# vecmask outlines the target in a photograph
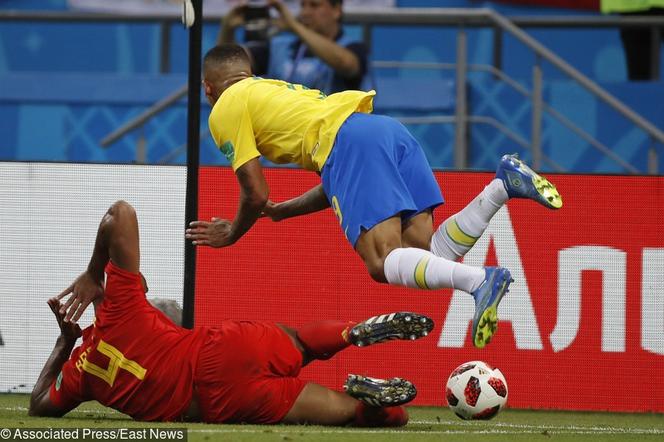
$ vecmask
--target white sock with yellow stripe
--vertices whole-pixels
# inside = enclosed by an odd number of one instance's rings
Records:
[[[456,261],[462,257],[470,250],[486,229],[491,219],[509,199],[503,183],[500,179],[494,179],[486,186],[482,192],[463,209],[443,222],[432,236],[431,245],[431,251],[437,256]]]
[[[460,289],[469,293],[477,289],[485,278],[485,272],[484,268],[478,268],[455,262],[439,257],[428,251],[416,248],[396,248],[385,258],[384,269],[385,277],[389,283],[408,287],[434,290],[444,288]]]

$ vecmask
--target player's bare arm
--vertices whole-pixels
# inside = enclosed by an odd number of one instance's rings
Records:
[[[134,209],[129,203],[120,200],[113,203],[102,219],[98,229],[93,252],[87,268],[72,284],[55,298],[59,301],[69,294],[72,294],[65,304],[60,307],[60,312],[65,314],[64,321],[77,322],[91,302],[100,303],[104,296],[104,270],[107,263],[111,260],[119,267],[133,273],[139,273],[139,244],[138,223]]]
[[[252,227],[263,211],[268,201],[269,189],[264,177],[259,159],[254,157],[235,171],[240,187],[240,195],[239,208],[233,221],[214,218],[210,222],[204,221],[192,221],[185,233],[185,237],[191,240],[194,245],[212,246],[216,248],[230,246],[239,240]]]
[[[108,224],[111,216],[108,212],[101,221],[95,243],[94,250],[87,268],[82,274],[78,276],[74,282],[56,297],[58,301],[62,300],[66,295],[72,294],[63,306],[60,307],[60,313],[65,314],[64,320],[76,322],[81,316],[90,303],[98,298],[103,297],[104,268],[109,259],[109,250],[108,243],[109,229]]]
[[[57,406],[51,402],[49,395],[50,387],[55,380],[61,370],[63,365],[68,359],[75,345],[76,341],[81,335],[81,330],[77,323],[70,322],[66,322],[64,314],[60,312],[60,304],[57,298],[52,298],[48,300],[48,304],[55,316],[60,328],[60,334],[57,339],[55,346],[49,358],[46,362],[41,372],[30,397],[29,416],[61,417],[71,409],[65,409]]]
[[[288,218],[305,215],[329,208],[330,204],[328,199],[324,192],[322,183],[301,195],[295,198],[279,203],[268,201],[263,211],[263,216],[268,217],[274,221],[280,221]]]

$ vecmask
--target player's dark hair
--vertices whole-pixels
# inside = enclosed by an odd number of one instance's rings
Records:
[[[238,63],[236,62],[244,63],[251,65],[250,59],[246,51],[242,46],[232,43],[226,43],[214,47],[205,54],[203,61],[205,68],[215,65],[230,64]]]

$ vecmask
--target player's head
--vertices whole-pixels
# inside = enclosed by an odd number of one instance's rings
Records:
[[[203,84],[206,96],[212,107],[226,88],[237,82],[252,75],[251,66],[251,62],[248,54],[242,46],[235,44],[223,44],[214,47],[207,52],[203,61]]]
[[[153,298],[148,300],[152,306],[159,310],[167,316],[173,322],[180,327],[182,324],[182,309],[176,301],[163,298]]]
[[[342,15],[342,0],[301,0],[300,4],[301,6],[299,19],[304,25],[318,33],[329,38],[335,38],[338,31]]]

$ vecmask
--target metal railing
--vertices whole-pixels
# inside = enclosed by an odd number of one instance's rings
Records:
[[[128,133],[136,129],[141,127],[145,124],[153,117],[171,106],[183,98],[187,96],[188,91],[188,87],[186,84],[151,106],[136,117],[113,131],[101,140],[100,144],[104,147],[109,146],[121,138]]]
[[[650,136],[653,145],[649,152],[649,173],[657,173],[657,154],[653,143],[664,143],[664,132],[609,93],[596,83],[563,60],[505,17],[489,9],[460,9],[416,8],[372,14],[372,25],[400,24],[435,25],[457,25],[456,59],[456,103],[454,164],[456,168],[467,168],[467,116],[466,78],[469,68],[467,61],[467,44],[466,27],[491,26],[503,33],[509,33],[536,54],[532,75],[533,90],[528,93],[532,102],[532,115],[531,146],[534,168],[540,168],[542,161],[541,141],[542,119],[542,112],[545,107],[542,94],[543,75],[541,64],[544,59],[611,107]],[[605,27],[611,21],[613,25],[646,26],[664,26],[664,21],[660,18],[650,21],[643,18],[594,17],[583,20],[585,27],[595,22]],[[566,126],[573,127],[576,134],[583,133],[583,139],[633,174],[638,173],[637,169],[623,161],[607,147],[580,129],[569,120],[563,117]],[[549,26],[560,26],[564,21],[560,17],[548,22]],[[546,19],[540,18],[532,22],[533,26],[542,26]],[[495,54],[500,52],[494,48],[494,61],[498,60]],[[520,18],[522,25],[528,18]],[[547,105],[546,108],[549,112],[554,109]],[[496,68],[493,73],[502,71]],[[556,117],[562,116],[556,112]],[[522,93],[527,91],[520,89]]]
[[[664,132],[630,108],[544,46],[520,28],[585,28],[638,27],[649,28],[656,37],[664,26],[664,17],[571,16],[551,17],[514,17],[510,20],[490,9],[422,8],[401,8],[378,12],[358,12],[345,14],[344,23],[362,26],[366,42],[370,45],[372,28],[379,25],[400,26],[445,26],[457,28],[457,59],[455,64],[450,64],[456,72],[456,110],[452,121],[449,116],[439,117],[437,122],[449,123],[453,121],[455,127],[454,166],[462,170],[468,166],[468,124],[473,123],[490,124],[523,147],[525,140],[496,120],[488,117],[467,115],[467,75],[470,70],[482,70],[489,71],[532,102],[532,122],[529,146],[532,151],[534,168],[539,168],[543,161],[558,170],[563,169],[543,156],[541,149],[542,120],[544,111],[552,116],[590,145],[631,173],[640,173],[636,168],[623,160],[608,147],[577,126],[570,120],[543,101],[542,90],[543,80],[542,61],[548,62],[619,113],[649,136],[652,144],[649,152],[648,173],[657,173],[658,158],[655,143],[664,144]],[[168,70],[169,29],[179,18],[154,15],[124,15],[77,13],[32,13],[5,11],[0,13],[0,20],[46,21],[125,22],[159,22],[162,34],[161,67],[163,72]],[[532,92],[527,89],[501,71],[502,59],[502,40],[505,33],[517,39],[535,54],[535,62],[532,69]],[[466,28],[491,28],[494,32],[494,47],[493,66],[469,65],[467,61],[467,41]],[[102,144],[106,146],[143,124],[186,94],[186,86],[159,102],[134,119],[104,138]],[[651,52],[651,63],[659,66],[659,50]],[[206,17],[205,22],[219,22],[220,17]],[[390,62],[376,62],[377,67]]]

